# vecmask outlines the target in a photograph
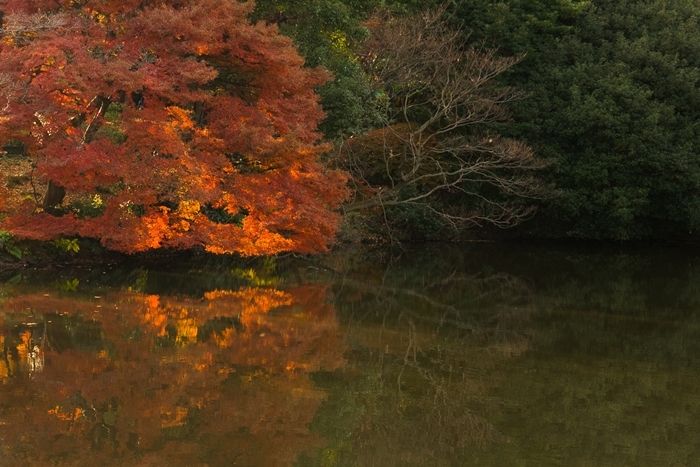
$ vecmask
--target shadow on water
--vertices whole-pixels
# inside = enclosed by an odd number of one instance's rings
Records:
[[[80,465],[97,460],[105,465],[297,465],[301,466],[624,465],[691,465],[699,458],[700,402],[696,389],[700,380],[700,250],[681,245],[571,247],[564,245],[477,244],[469,245],[426,245],[407,250],[347,249],[311,259],[290,257],[247,262],[211,258],[159,265],[106,265],[100,268],[28,272],[6,278],[0,290],[0,459],[12,459],[11,465]]]

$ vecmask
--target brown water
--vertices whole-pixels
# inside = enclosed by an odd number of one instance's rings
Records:
[[[348,250],[308,260],[291,258],[246,262],[215,258],[184,259],[165,264],[132,264],[14,273],[0,280],[0,466],[324,466],[589,466],[700,465],[700,249],[680,246],[577,248],[507,245],[425,246],[404,251]]]

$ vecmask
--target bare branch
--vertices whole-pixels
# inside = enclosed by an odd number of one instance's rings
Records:
[[[8,111],[12,103],[17,97],[18,91],[26,87],[24,83],[15,80],[10,74],[0,73],[0,115]]]
[[[343,208],[348,212],[379,206],[413,205],[426,207],[457,228],[487,222],[503,227],[516,224],[533,214],[534,207],[504,200],[511,198],[540,198],[546,195],[532,174],[547,165],[547,161],[537,158],[527,146],[517,141],[488,135],[483,125],[507,119],[504,104],[523,96],[511,88],[497,87],[493,79],[520,61],[518,57],[499,57],[494,50],[477,50],[467,45],[462,32],[449,26],[443,19],[444,8],[414,17],[396,19],[386,15],[368,23],[371,35],[361,56],[361,61],[377,93],[385,97],[386,107],[385,126],[366,135],[348,140],[338,153],[338,163],[351,173],[358,189],[358,197]],[[445,207],[450,204],[435,202],[449,193],[467,195],[481,206],[464,211]]]
[[[27,14],[16,13],[6,15],[3,19],[3,26],[0,30],[0,33],[14,37],[27,37],[37,32],[51,30],[65,30],[71,28],[76,21],[67,14],[58,13],[52,14],[41,13],[33,14]]]

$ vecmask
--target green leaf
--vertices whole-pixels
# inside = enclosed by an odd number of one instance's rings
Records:
[[[13,256],[18,259],[21,260],[23,256],[23,253],[21,249],[15,245],[11,243],[5,243],[4,246],[6,251]]]

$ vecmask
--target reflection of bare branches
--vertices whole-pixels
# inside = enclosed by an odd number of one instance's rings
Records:
[[[372,296],[375,303],[379,302],[396,310],[400,310],[402,315],[410,316],[423,323],[432,323],[437,325],[436,330],[448,326],[472,333],[484,333],[484,327],[469,321],[466,315],[466,308],[446,302],[446,287],[450,292],[456,288],[462,296],[468,296],[471,301],[479,302],[483,305],[497,304],[501,311],[494,316],[497,322],[503,322],[502,326],[508,327],[512,323],[522,323],[524,318],[529,318],[528,305],[532,296],[532,285],[525,279],[503,273],[483,277],[482,274],[459,275],[455,272],[447,278],[427,283],[420,288],[389,286],[383,278],[382,284],[374,284],[364,280],[354,279],[347,274],[336,273],[340,277],[341,290],[350,293],[359,291]],[[423,313],[427,309],[431,313]],[[519,308],[514,305],[524,305]]]
[[[348,317],[346,340],[373,362],[367,383],[371,386],[362,397],[363,413],[360,432],[356,432],[362,446],[355,464],[368,466],[453,465],[457,456],[509,440],[491,420],[510,406],[492,392],[502,383],[502,375],[492,371],[493,365],[526,351],[531,341],[527,321],[530,317],[534,285],[528,279],[504,273],[468,272],[461,269],[462,262],[452,256],[449,270],[439,259],[426,268],[422,257],[418,258],[420,266],[412,270],[405,261],[389,261],[385,268],[378,267],[376,256],[370,266],[353,256],[350,263],[321,258],[308,273],[317,276],[308,280],[334,281],[336,307]]]
[[[503,404],[488,396],[496,381],[491,377],[487,379],[479,367],[493,358],[486,352],[465,354],[461,351],[456,354],[445,348],[436,352],[414,321],[404,316],[399,330],[382,324],[382,330],[389,339],[398,332],[403,336],[403,345],[393,359],[387,354],[386,362],[382,351],[382,373],[386,382],[394,380],[396,385],[383,385],[378,388],[378,408],[370,411],[370,415],[365,424],[371,426],[371,431],[363,442],[363,449],[359,454],[358,465],[376,466],[413,465],[452,465],[456,451],[471,447],[484,449],[496,443],[508,442],[508,438],[482,415],[485,404],[499,411]],[[466,361],[474,371],[467,370]]]
[[[532,296],[532,291],[533,285],[525,279],[505,273],[492,274],[485,277],[482,273],[468,275],[456,276],[454,273],[447,278],[427,286],[427,288],[434,288],[442,286],[453,286],[457,285],[468,288],[469,292],[476,293],[480,300],[488,300],[497,302],[503,304],[508,304],[524,302],[527,303]]]
[[[414,323],[410,321],[408,330],[409,334],[408,345],[403,359],[404,363],[401,370],[398,375],[397,380],[398,391],[401,392],[402,377],[405,367],[410,364],[410,362],[416,362],[416,354],[417,350],[416,348],[415,327]]]

